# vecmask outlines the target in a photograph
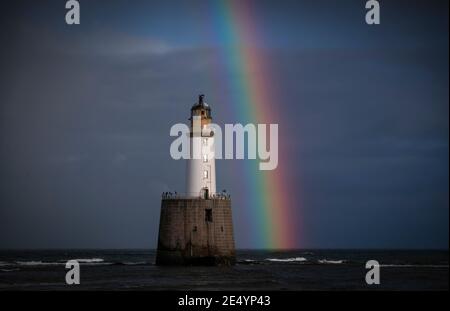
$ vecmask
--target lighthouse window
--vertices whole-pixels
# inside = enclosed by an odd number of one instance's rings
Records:
[[[205,221],[208,222],[213,222],[212,215],[212,209],[205,209]]]
[[[203,174],[203,178],[206,179],[208,178],[208,171],[206,170],[204,170]]]
[[[208,145],[208,139],[207,138],[203,138],[203,145],[206,146]]]
[[[204,163],[208,162],[208,156],[209,155],[205,154],[203,156],[203,162],[206,162]]]

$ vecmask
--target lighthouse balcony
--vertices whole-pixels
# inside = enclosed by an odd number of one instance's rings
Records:
[[[205,200],[231,200],[231,195],[226,192],[214,193],[210,193],[205,195],[205,193],[187,193],[167,192],[163,192],[162,195],[162,199],[165,200],[178,200],[183,199],[187,200],[189,199],[193,200],[198,199]]]

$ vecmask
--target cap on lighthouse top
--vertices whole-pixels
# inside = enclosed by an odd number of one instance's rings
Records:
[[[204,97],[205,97],[202,93],[199,97],[198,102],[193,105],[191,109],[191,118],[194,116],[199,116],[203,119],[211,119],[211,109],[208,104],[204,101]]]
[[[205,95],[204,94],[200,94],[202,95],[199,95],[198,103],[196,103],[193,105],[191,110],[203,109],[210,110],[210,108],[209,106],[204,100]]]
[[[204,104],[204,99],[205,95],[204,94],[200,94],[202,95],[199,95],[199,103],[200,105],[204,105],[205,103]]]

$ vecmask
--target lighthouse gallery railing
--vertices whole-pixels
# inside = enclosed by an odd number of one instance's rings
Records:
[[[224,192],[220,193],[217,193],[209,194],[206,198],[204,194],[194,193],[187,193],[167,192],[163,192],[161,196],[162,196],[162,199],[215,199],[230,200],[231,198],[230,194]]]

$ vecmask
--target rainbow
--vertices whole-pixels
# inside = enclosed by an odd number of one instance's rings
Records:
[[[221,63],[225,72],[227,91],[230,97],[232,112],[238,122],[245,124],[250,123],[278,123],[282,134],[281,113],[273,108],[277,98],[274,84],[271,80],[269,58],[264,55],[262,36],[258,32],[258,28],[254,5],[254,1],[214,0],[208,2],[210,6],[212,30],[219,40]],[[288,173],[289,161],[285,147],[286,142],[279,136],[279,163],[278,168],[272,171],[259,171],[257,161],[241,161],[241,168],[245,173],[243,179],[240,173],[236,178],[237,182],[242,182],[245,195],[239,194],[239,201],[243,202],[246,212],[249,220],[248,227],[248,238],[253,248],[276,249],[298,248],[300,243],[298,216],[298,189],[293,189]]]

